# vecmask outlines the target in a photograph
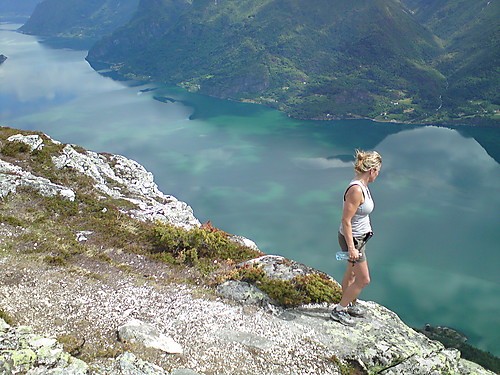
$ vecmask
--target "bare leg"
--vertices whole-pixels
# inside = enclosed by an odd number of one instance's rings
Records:
[[[359,263],[355,263],[353,267],[351,263],[348,264],[346,272],[342,281],[342,285],[343,293],[340,303],[341,306],[345,307],[351,302],[355,300],[363,288],[367,286],[370,282],[370,278],[368,265],[367,261]]]
[[[351,263],[348,263],[348,265],[346,271],[342,280],[341,286],[342,288],[342,292],[345,293],[346,289],[353,283],[355,279],[355,275],[353,271],[353,268]]]

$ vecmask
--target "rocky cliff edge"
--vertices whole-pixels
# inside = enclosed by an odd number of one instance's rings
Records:
[[[93,230],[84,220],[82,207],[67,222],[68,232],[75,237],[71,260],[59,261],[51,254],[61,238],[35,232],[43,220],[40,207],[54,207],[53,197],[73,203],[86,188],[96,194],[98,200],[117,200],[129,202],[119,210],[133,221],[121,220],[121,225],[130,227],[134,221],[161,220],[187,229],[201,225],[188,205],[160,192],[153,180],[153,176],[137,163],[121,156],[95,153],[70,145],[63,145],[44,135],[1,128],[0,193],[3,202],[0,211],[0,337],[0,374],[147,374],[151,375],[256,374],[494,374],[473,363],[462,359],[458,350],[449,349],[406,326],[395,313],[374,302],[359,301],[368,313],[352,327],[346,327],[328,319],[330,307],[327,303],[287,309],[275,305],[261,292],[249,284],[233,281],[216,289],[203,283],[194,271],[165,264],[143,254],[112,242],[106,247],[97,238],[98,229]],[[315,270],[277,256],[264,256],[252,261],[263,265],[269,277],[286,278],[288,274],[307,274]],[[86,181],[66,186],[61,182],[68,181],[54,174],[54,168]],[[109,215],[109,209],[100,205],[96,215]],[[50,213],[57,220],[64,216],[64,211]],[[249,239],[237,238],[248,246],[256,246]],[[43,165],[35,169],[33,161]],[[48,197],[49,204],[40,197]]]

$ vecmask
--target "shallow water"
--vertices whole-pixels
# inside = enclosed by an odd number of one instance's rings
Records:
[[[63,142],[76,143],[94,151],[118,153],[138,161],[153,173],[161,190],[189,203],[201,221],[208,220],[225,231],[250,237],[266,253],[283,255],[322,270],[340,279],[346,266],[333,258],[337,250],[336,233],[340,221],[342,193],[353,173],[350,161],[355,148],[376,149],[384,158],[382,173],[371,188],[376,204],[372,219],[375,235],[367,247],[372,281],[359,298],[374,300],[394,310],[409,326],[422,327],[425,323],[450,326],[467,333],[472,344],[500,356],[500,313],[498,263],[498,214],[500,207],[500,166],[475,139],[448,128],[374,123],[370,121],[298,121],[261,106],[219,100],[149,83],[118,82],[95,73],[84,60],[86,52],[49,48],[34,37],[13,32],[16,26],[4,24],[0,26],[0,52],[10,57],[0,68],[0,125],[30,130],[40,130]],[[163,102],[154,97],[169,98]]]

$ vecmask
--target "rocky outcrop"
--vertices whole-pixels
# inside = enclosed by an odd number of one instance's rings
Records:
[[[173,196],[163,194],[154,182],[153,175],[138,163],[119,155],[105,154],[99,154],[89,151],[77,152],[73,146],[67,145],[59,156],[52,158],[56,168],[72,168],[90,177],[96,181],[95,187],[104,193],[116,199],[125,199],[135,204],[138,208],[129,212],[130,215],[141,220],[159,220],[189,229],[194,226],[199,226],[200,222],[196,219],[191,208],[185,203],[178,200]]]
[[[58,195],[72,201],[75,199],[75,192],[69,188],[53,183],[46,178],[36,176],[20,167],[0,159],[0,199],[6,196],[10,193],[15,193],[18,187],[30,187],[34,189],[44,196],[53,196]],[[44,146],[40,136],[36,135],[32,135],[26,136],[19,134],[8,138],[8,142],[21,142],[27,144],[31,152]]]
[[[0,159],[0,199],[6,196],[10,193],[15,193],[18,187],[24,186],[33,188],[38,191],[41,195],[48,196],[53,196],[58,195],[70,200],[74,200],[75,194],[71,189],[51,182],[45,178],[36,176],[26,171],[19,167],[4,161]]]
[[[172,196],[163,194],[158,188],[151,173],[138,163],[119,155],[101,154],[81,149],[77,151],[75,146],[66,145],[60,154],[51,158],[57,169],[71,168],[95,180],[95,188],[115,199],[126,199],[138,207],[127,212],[131,216],[140,220],[158,220],[188,229],[201,224],[194,215],[191,207]],[[28,186],[36,188],[42,195],[51,196],[58,194],[72,200],[76,194],[68,188],[52,183],[46,178],[39,177],[7,162],[0,160],[0,198],[11,192],[15,192],[17,186]],[[43,148],[43,140],[41,136],[16,134],[8,138],[8,142],[21,142],[27,145],[31,152]],[[59,143],[58,141],[50,140],[50,142]]]
[[[286,309],[273,303],[267,295],[253,284],[231,281],[220,287],[217,294],[210,287],[192,284],[178,283],[167,276],[173,272],[191,272],[174,270],[145,256],[116,249],[88,249],[88,254],[78,255],[79,263],[69,269],[61,265],[42,266],[38,257],[23,256],[23,250],[3,251],[2,237],[22,235],[26,228],[18,227],[11,216],[11,221],[0,225],[0,312],[11,316],[44,332],[44,336],[36,335],[33,330],[22,326],[12,327],[0,319],[0,374],[90,374],[90,368],[100,375],[127,375],[276,374],[303,375],[344,374],[350,371],[360,374],[417,375],[493,375],[493,373],[460,358],[458,350],[448,348],[405,325],[395,313],[372,301],[358,301],[367,313],[350,328],[329,319],[331,304],[314,304]],[[69,145],[59,145],[52,161],[57,168],[70,168],[89,177],[100,194],[136,202],[136,208],[127,213],[141,220],[163,219],[184,227],[199,225],[187,205],[161,193],[153,181],[153,176],[137,163],[120,156],[94,153]],[[48,191],[59,195],[65,188],[27,171],[10,159],[0,163],[1,187],[10,186],[6,194],[14,194],[16,186],[32,186],[42,194]],[[307,266],[279,256],[267,255],[247,262],[261,267],[268,278],[284,280],[319,272]],[[67,353],[56,340],[61,335],[72,335],[82,339],[86,348],[95,345],[99,350],[114,353],[103,359],[96,353],[86,364]],[[29,146],[26,152],[36,153],[55,141],[44,137],[15,134],[8,142],[21,142]],[[93,235],[91,231],[81,230],[75,233],[80,244]],[[91,250],[99,253],[93,257]]]
[[[0,318],[0,373],[8,375],[15,374],[29,374],[33,375],[52,374],[85,375],[90,374],[89,366],[84,362],[74,357],[63,351],[62,345],[58,343],[56,339],[43,337],[34,333],[30,327],[12,327]]]

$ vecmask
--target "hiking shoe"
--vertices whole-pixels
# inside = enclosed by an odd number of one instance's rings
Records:
[[[333,309],[330,314],[330,318],[344,325],[349,326],[353,326],[355,322],[354,321],[351,317],[346,310],[340,311]]]
[[[347,309],[348,314],[353,317],[358,317],[360,318],[365,316],[365,309],[358,304],[356,303],[354,304],[350,304]]]

